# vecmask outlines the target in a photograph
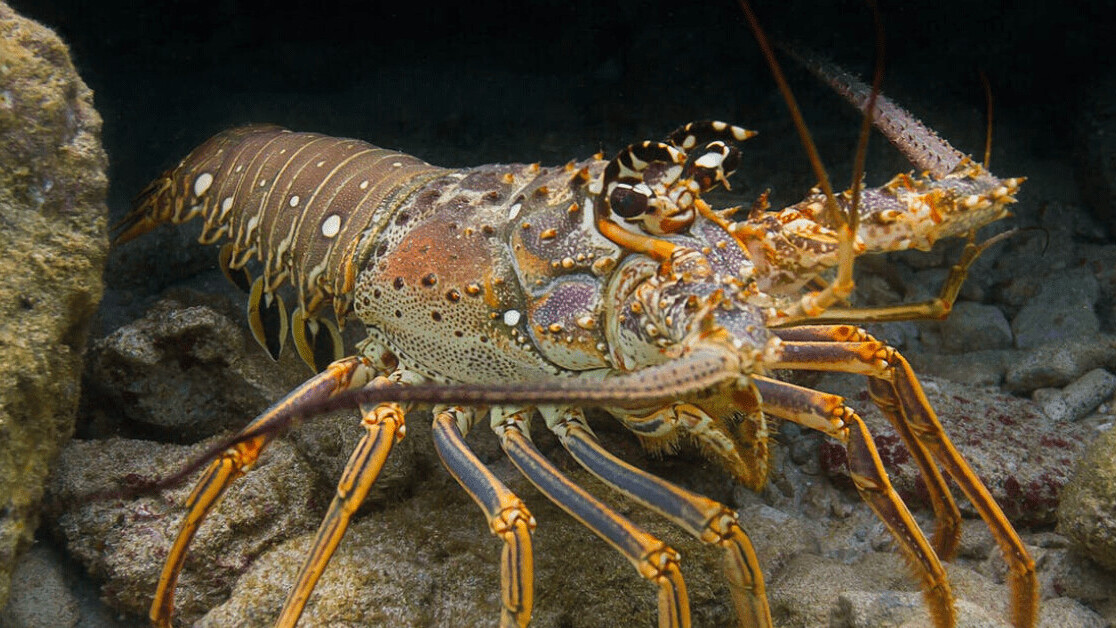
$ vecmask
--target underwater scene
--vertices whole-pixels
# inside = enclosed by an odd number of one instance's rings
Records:
[[[483,2],[457,5],[356,2],[0,0],[0,314],[0,626],[417,626],[1116,627],[1116,71],[1103,30],[1116,16],[1108,2],[1061,4],[792,2]]]

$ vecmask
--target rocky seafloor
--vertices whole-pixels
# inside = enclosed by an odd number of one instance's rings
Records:
[[[416,44],[401,36],[341,49],[365,53],[353,77],[317,65],[340,45],[321,38],[265,36],[269,21],[249,27],[237,3],[179,6],[178,19],[138,10],[133,31],[110,22],[112,7],[74,19],[75,5],[49,3],[21,8],[71,37],[80,69],[97,92],[113,169],[109,208],[117,219],[141,185],[211,133],[236,122],[265,121],[369,139],[445,165],[534,160],[556,163],[665,133],[686,120],[712,116],[737,120],[762,132],[747,147],[728,202],[745,204],[770,187],[775,205],[796,201],[812,182],[793,129],[739,18],[727,10],[680,28],[678,19],[648,20],[633,8],[619,14],[563,13],[561,44],[584,46],[567,55],[590,69],[563,67],[507,61],[464,33],[482,23],[463,16],[458,33],[443,20]],[[1021,231],[978,259],[949,320],[868,326],[908,356],[950,436],[1015,524],[1038,566],[1043,626],[1116,626],[1116,188],[1116,74],[1097,72],[1089,87],[1060,98],[1038,97],[1042,75],[1021,77],[1035,53],[997,30],[968,53],[990,59],[997,101],[991,170],[1005,176],[1027,176],[1012,218],[983,235],[1011,227]],[[0,614],[3,626],[140,626],[191,484],[135,498],[88,500],[82,496],[129,479],[165,477],[300,382],[309,372],[290,352],[274,363],[253,343],[243,317],[244,298],[216,270],[216,250],[194,244],[195,228],[162,230],[110,253],[105,298],[87,351],[76,437],[58,458],[38,542],[14,569],[10,603]],[[734,484],[694,450],[656,459],[607,417],[591,417],[604,445],[636,465],[733,506],[757,550],[776,626],[929,626],[918,588],[888,534],[850,487],[840,446],[791,425],[780,426],[773,445],[771,483],[758,495]],[[430,444],[429,415],[416,410],[372,496],[342,543],[307,608],[304,626],[465,626],[494,624],[499,606],[499,547],[474,504],[442,468]],[[352,416],[340,413],[309,422],[275,443],[213,513],[192,545],[175,601],[178,621],[190,626],[257,626],[274,620],[361,428]],[[655,593],[618,554],[538,494],[505,458],[492,434],[479,428],[468,440],[496,475],[526,501],[537,521],[534,626],[655,625]],[[939,67],[911,56],[917,40],[890,52],[888,92],[964,151],[982,152],[984,107],[978,81],[959,78],[962,54],[939,50]],[[536,428],[535,444],[565,472],[681,553],[696,626],[732,625],[732,612],[718,553],[600,485],[574,463],[551,436]],[[962,626],[1008,626],[1006,568],[989,530],[958,496],[965,519],[959,556],[947,565]],[[915,301],[934,295],[962,244],[952,241],[931,251],[860,260],[856,303],[868,305]],[[933,521],[912,462],[856,377],[825,375],[801,383],[845,396],[869,424],[894,483],[926,531]],[[795,86],[832,172],[847,174],[858,121],[833,97],[799,74]],[[877,139],[869,156],[870,185],[909,168]],[[1036,38],[1042,15],[1001,17],[1008,26]],[[818,45],[839,58],[860,46],[823,37]],[[767,18],[807,43],[809,37],[778,13]],[[854,18],[815,15],[817,25],[847,28]],[[932,39],[937,21],[901,12],[891,20],[920,19]],[[99,47],[83,37],[77,21],[105,36]],[[394,44],[412,56],[375,63]],[[1085,16],[1069,24],[1089,35]]]

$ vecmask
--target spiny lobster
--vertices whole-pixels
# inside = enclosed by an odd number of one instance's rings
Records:
[[[670,451],[686,436],[739,481],[756,490],[766,482],[770,415],[820,431],[846,445],[851,476],[859,493],[888,528],[917,573],[935,626],[954,625],[950,584],[941,564],[958,550],[961,517],[938,465],[956,482],[991,529],[1009,566],[1014,625],[1033,626],[1038,613],[1034,561],[994,500],[945,435],[908,362],[897,351],[846,322],[900,320],[947,314],[970,264],[989,242],[975,244],[974,230],[1005,216],[1022,179],[998,179],[881,95],[833,67],[817,62],[814,69],[854,102],[924,174],[897,176],[881,187],[833,194],[815,157],[822,185],[796,205],[770,212],[763,197],[737,222],[738,207],[715,211],[702,197],[731,176],[750,131],[721,122],[691,122],[661,140],[632,144],[607,161],[602,155],[550,169],[535,164],[446,169],[359,141],[258,125],[233,129],[211,138],[144,190],[115,238],[120,244],[164,223],[203,217],[202,243],[227,238],[220,264],[232,281],[250,291],[249,318],[255,339],[276,357],[290,332],[305,362],[320,372],[211,452],[207,469],[187,502],[188,512],[164,567],[149,615],[156,625],[170,626],[176,581],[194,532],[225,490],[293,418],[332,407],[362,407],[363,435],[276,624],[294,626],[352,516],[404,432],[404,414],[416,404],[433,405],[435,447],[449,472],[480,506],[503,545],[501,626],[527,625],[533,605],[531,533],[536,522],[524,504],[472,453],[463,436],[486,415],[511,461],[539,490],[618,550],[659,590],[659,626],[689,626],[689,606],[676,552],[568,479],[530,443],[530,420],[538,413],[575,460],[610,486],[725,552],[725,572],[736,613],[742,625],[772,625],[759,562],[732,509],[625,463],[599,445],[582,412],[583,406],[603,406],[652,450]],[[928,541],[891,486],[866,426],[842,398],[777,380],[776,369],[850,372],[866,375],[871,398],[894,425],[922,470],[939,528]],[[857,309],[839,305],[852,291],[852,261],[861,254],[929,247],[942,237],[971,239],[938,298],[926,303]],[[338,328],[355,313],[369,334],[353,356],[345,355]],[[298,303],[290,316],[279,290],[292,283]],[[254,281],[244,268],[254,259],[261,267]],[[828,284],[820,275],[836,268]]]

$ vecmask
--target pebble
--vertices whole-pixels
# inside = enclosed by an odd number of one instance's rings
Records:
[[[1024,352],[1008,365],[1003,384],[1008,391],[1016,393],[1028,393],[1042,387],[1062,387],[1076,380],[1089,371],[1103,367],[1110,371],[1116,371],[1116,336],[1104,334],[1096,335],[1043,345]]]
[[[1034,391],[1033,398],[1042,408],[1047,417],[1056,422],[1078,421],[1088,415],[1116,392],[1116,376],[1103,369],[1099,368],[1090,371],[1063,389],[1044,388]]]

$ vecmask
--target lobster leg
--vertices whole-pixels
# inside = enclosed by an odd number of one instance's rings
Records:
[[[256,435],[238,443],[213,461],[186,501],[187,512],[175,541],[166,559],[148,616],[156,626],[167,627],[171,625],[174,590],[185,559],[188,547],[202,521],[215,506],[226,489],[252,465],[278,432],[265,429],[277,420],[283,420],[286,413],[293,407],[322,400],[340,391],[361,386],[369,379],[372,370],[362,358],[350,357],[332,364],[324,371],[308,380],[245,427],[241,433],[255,433]]]
[[[381,403],[366,411],[362,410],[361,422],[366,431],[350,458],[339,481],[336,493],[318,530],[312,548],[301,566],[296,584],[288,594],[275,626],[285,628],[294,628],[314,588],[341,540],[352,518],[380,473],[395,442],[403,438],[405,432],[404,409],[395,403]],[[378,377],[370,384],[375,386],[392,385],[386,377]]]
[[[533,603],[533,559],[531,534],[537,523],[521,500],[513,493],[477,458],[464,441],[463,434],[475,421],[476,413],[470,409],[455,407],[434,412],[433,436],[436,449],[445,467],[485,512],[491,531],[504,542],[501,559],[502,609],[499,628],[526,627],[530,619]]]
[[[690,624],[689,603],[685,585],[679,567],[679,554],[661,541],[636,526],[614,510],[568,479],[534,447],[527,435],[527,411],[506,413],[492,409],[492,427],[499,437],[503,448],[516,467],[548,498],[619,551],[628,559],[642,576],[659,587],[659,628],[688,628]]]
[[[679,402],[656,410],[644,416],[634,413],[616,411],[613,413],[625,426],[639,437],[645,448],[651,451],[671,451],[681,430],[686,432],[698,442],[706,454],[719,460],[739,482],[755,490],[761,489],[766,482],[768,470],[767,463],[767,440],[763,435],[749,443],[742,442],[724,420],[713,416],[694,404]],[[758,426],[758,431],[766,433],[766,424]],[[762,422],[763,418],[761,414],[756,419]]]
[[[1038,588],[1033,561],[1018,535],[980,479],[949,440],[906,359],[895,350],[850,326],[828,327],[830,342],[783,342],[783,363],[774,364],[772,368],[784,368],[854,372],[869,375],[869,392],[881,407],[892,407],[898,410],[894,414],[929,452],[963,491],[990,529],[1008,564],[1013,597],[1012,619],[1015,626],[1032,627],[1037,621]],[[851,341],[840,341],[845,337],[851,337]],[[828,329],[823,327],[818,330],[824,333]]]
[[[947,576],[937,556],[904,503],[890,484],[871,436],[861,418],[837,396],[754,375],[753,380],[762,397],[762,410],[773,415],[825,433],[837,439],[846,447],[850,474],[858,492],[894,536],[904,554],[916,569],[923,582],[922,591],[936,628],[948,628],[955,625],[952,593]]]
[[[959,260],[950,267],[950,271],[942,285],[938,296],[925,301],[886,306],[864,307],[832,307],[809,318],[808,323],[843,322],[855,322],[859,323],[901,321],[927,319],[938,320],[946,318],[952,309],[961,288],[968,275],[969,268],[987,248],[1016,233],[1015,229],[993,236],[978,244],[971,237],[965,247]]]
[[[735,513],[722,504],[673,484],[633,466],[616,457],[602,447],[587,424],[581,410],[571,409],[556,415],[548,424],[566,449],[578,463],[608,485],[678,525],[703,542],[719,546],[725,550],[724,570],[740,625],[771,628],[772,620],[766,597],[763,576],[750,540],[740,527]]]
[[[901,416],[898,402],[872,393],[872,399],[900,436],[920,469],[935,516],[936,526],[932,540],[933,547],[942,560],[948,561],[952,559],[959,545],[961,530],[961,515],[945,480],[926,447],[913,432],[910,424]],[[775,331],[778,336],[787,341],[861,342],[874,340],[861,329],[851,326],[804,326]],[[870,378],[870,382],[879,381],[875,378]]]

